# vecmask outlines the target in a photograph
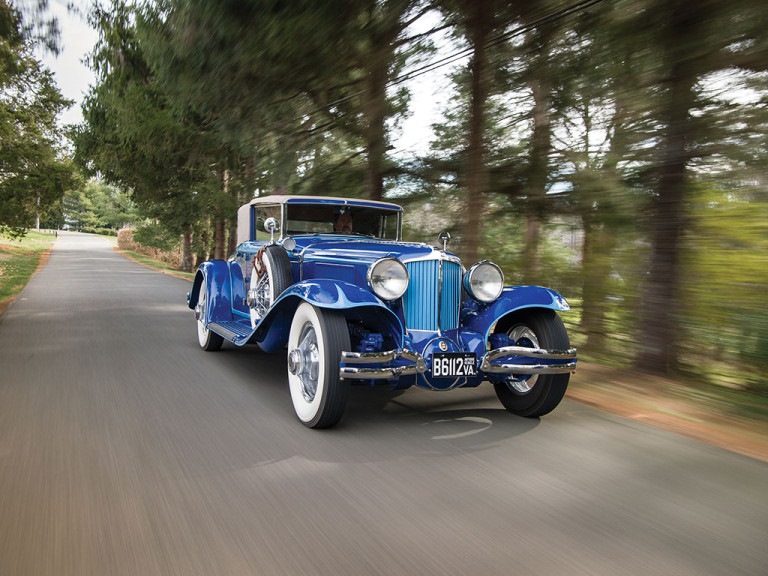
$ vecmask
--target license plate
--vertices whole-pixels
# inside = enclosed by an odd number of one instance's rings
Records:
[[[472,376],[476,376],[476,353],[463,353],[437,352],[433,354],[432,363],[432,376],[436,378],[465,377]]]

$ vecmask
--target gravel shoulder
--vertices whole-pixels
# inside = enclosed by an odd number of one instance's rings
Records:
[[[768,462],[768,424],[765,420],[736,415],[731,412],[728,406],[701,395],[697,397],[696,390],[682,385],[677,381],[643,374],[624,369],[580,362],[578,370],[571,380],[567,396],[575,400],[621,416],[684,435],[691,438],[747,456]]]

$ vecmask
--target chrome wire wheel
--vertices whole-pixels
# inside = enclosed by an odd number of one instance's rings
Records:
[[[260,277],[253,269],[250,280],[247,301],[250,309],[251,325],[254,329],[259,321],[264,317],[276,300],[293,282],[290,262],[284,249],[277,245],[265,247],[261,260],[264,271]]]
[[[511,341],[513,346],[536,348],[540,348],[538,339],[534,331],[529,327],[525,325],[517,325],[508,331],[508,335]],[[520,394],[526,394],[532,390],[536,383],[539,375],[512,375],[506,382],[509,387],[514,391]]]

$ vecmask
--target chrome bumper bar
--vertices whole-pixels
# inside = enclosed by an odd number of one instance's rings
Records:
[[[576,348],[565,350],[549,350],[516,346],[509,346],[491,350],[485,354],[481,363],[480,370],[486,373],[533,374],[554,374],[574,372],[576,365]],[[547,360],[560,360],[564,363],[552,364],[534,364],[494,363],[498,359],[507,356],[518,356],[528,358]]]
[[[554,374],[574,372],[576,365],[576,348],[561,351],[512,346],[491,350],[486,353],[481,362],[480,371],[487,373],[501,373],[525,375],[532,374]],[[392,379],[401,376],[419,374],[427,371],[426,363],[423,357],[416,352],[405,350],[392,350],[388,351],[364,353],[345,351],[341,352],[341,362],[346,365],[340,368],[340,379]],[[496,362],[500,357],[515,356],[545,360],[558,360],[563,362],[556,364],[523,364]],[[368,367],[364,365],[389,363],[400,359],[404,359],[414,364],[384,367]],[[353,365],[363,365],[358,367]]]
[[[340,379],[392,379],[400,376],[417,374],[425,372],[427,368],[423,357],[418,353],[406,350],[393,350],[389,351],[364,353],[341,351],[341,362],[347,364],[378,364],[390,362],[403,358],[414,364],[389,367],[367,367],[341,366],[340,371]]]

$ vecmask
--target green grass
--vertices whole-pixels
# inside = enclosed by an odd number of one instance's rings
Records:
[[[27,283],[40,264],[43,257],[47,255],[55,239],[55,235],[30,231],[22,240],[13,240],[0,235],[0,314],[15,299]]]

